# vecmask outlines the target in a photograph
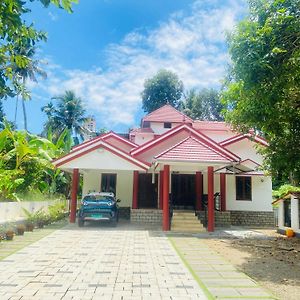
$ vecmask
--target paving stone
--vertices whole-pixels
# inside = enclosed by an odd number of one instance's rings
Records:
[[[187,269],[163,233],[154,234],[146,230],[135,230],[134,226],[126,230],[121,230],[95,226],[80,228],[75,225],[70,225],[55,232],[1,261],[0,268],[6,271],[0,273],[0,292],[10,292],[10,297],[34,300],[39,299],[45,300],[68,299],[111,299],[170,299],[206,299],[204,293]],[[11,282],[17,283],[12,287]],[[0,293],[0,300],[4,299]]]

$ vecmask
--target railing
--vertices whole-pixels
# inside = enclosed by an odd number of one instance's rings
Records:
[[[203,226],[206,227],[207,227],[208,221],[208,199],[207,195],[203,195],[202,199],[204,214],[204,221]],[[214,206],[216,211],[220,211],[221,209],[221,204],[220,193],[218,192],[214,194]]]

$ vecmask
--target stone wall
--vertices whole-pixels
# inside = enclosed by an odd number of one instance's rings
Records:
[[[162,223],[162,210],[156,209],[131,209],[130,216],[131,222],[136,223],[150,224],[157,225],[161,225]]]
[[[274,213],[273,211],[269,212],[251,211],[230,211],[231,219],[231,224],[237,226],[246,226],[265,227],[274,227]]]
[[[274,227],[275,221],[274,216],[274,212],[266,212],[244,211],[224,211],[226,212],[215,211],[215,227],[230,227],[231,225],[238,226],[244,226],[267,227]],[[205,222],[205,212],[200,210],[197,214],[199,219],[201,220],[202,224],[206,225]]]
[[[230,211],[221,212],[219,211],[215,211],[215,226],[218,227],[230,227],[231,225]],[[198,217],[201,221],[202,224],[205,225],[205,213],[204,211],[201,211],[197,212]]]

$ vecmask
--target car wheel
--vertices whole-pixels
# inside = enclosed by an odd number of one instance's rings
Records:
[[[117,218],[113,218],[111,221],[112,226],[115,227],[117,226],[117,221],[118,223]]]
[[[84,220],[82,218],[78,218],[78,225],[79,227],[83,227],[84,225]]]

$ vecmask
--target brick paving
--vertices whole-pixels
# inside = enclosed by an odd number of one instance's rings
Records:
[[[242,272],[239,271],[233,266],[209,247],[204,240],[198,237],[191,236],[169,235],[172,243],[176,250],[201,286],[205,290],[210,294],[212,298],[229,300],[230,299],[276,299],[269,293],[262,288],[252,279]]]
[[[78,229],[77,225],[68,225],[0,261],[0,300],[13,299],[31,300],[36,299],[50,300],[61,299],[144,299],[207,299],[204,292],[185,266],[166,236],[160,231],[139,230],[133,227],[127,228],[123,226],[112,229],[106,226],[91,226]]]

